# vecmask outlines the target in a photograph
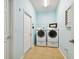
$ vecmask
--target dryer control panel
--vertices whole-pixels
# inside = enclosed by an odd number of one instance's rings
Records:
[[[50,25],[49,23],[49,28],[57,28],[57,23],[51,23]]]

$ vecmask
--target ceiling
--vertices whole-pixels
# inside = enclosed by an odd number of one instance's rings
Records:
[[[45,12],[55,10],[57,8],[59,1],[60,0],[47,0],[49,1],[49,5],[46,7],[44,7],[44,0],[30,0],[32,4],[36,10],[36,11],[41,12],[39,11]]]

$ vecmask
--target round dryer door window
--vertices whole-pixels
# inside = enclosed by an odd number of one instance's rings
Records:
[[[54,30],[50,30],[48,35],[52,38],[55,38],[57,36],[57,32]]]
[[[39,30],[38,33],[39,38],[40,37],[44,37],[45,34],[43,30]]]

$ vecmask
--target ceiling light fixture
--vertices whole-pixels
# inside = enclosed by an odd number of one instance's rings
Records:
[[[47,7],[48,5],[48,0],[44,0],[44,7]]]

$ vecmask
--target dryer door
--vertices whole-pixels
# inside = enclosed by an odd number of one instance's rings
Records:
[[[43,30],[39,30],[38,32],[38,36],[42,38],[43,37],[45,36],[45,32]]]
[[[57,32],[54,30],[50,30],[48,34],[50,36],[48,37],[55,38],[57,36]]]

